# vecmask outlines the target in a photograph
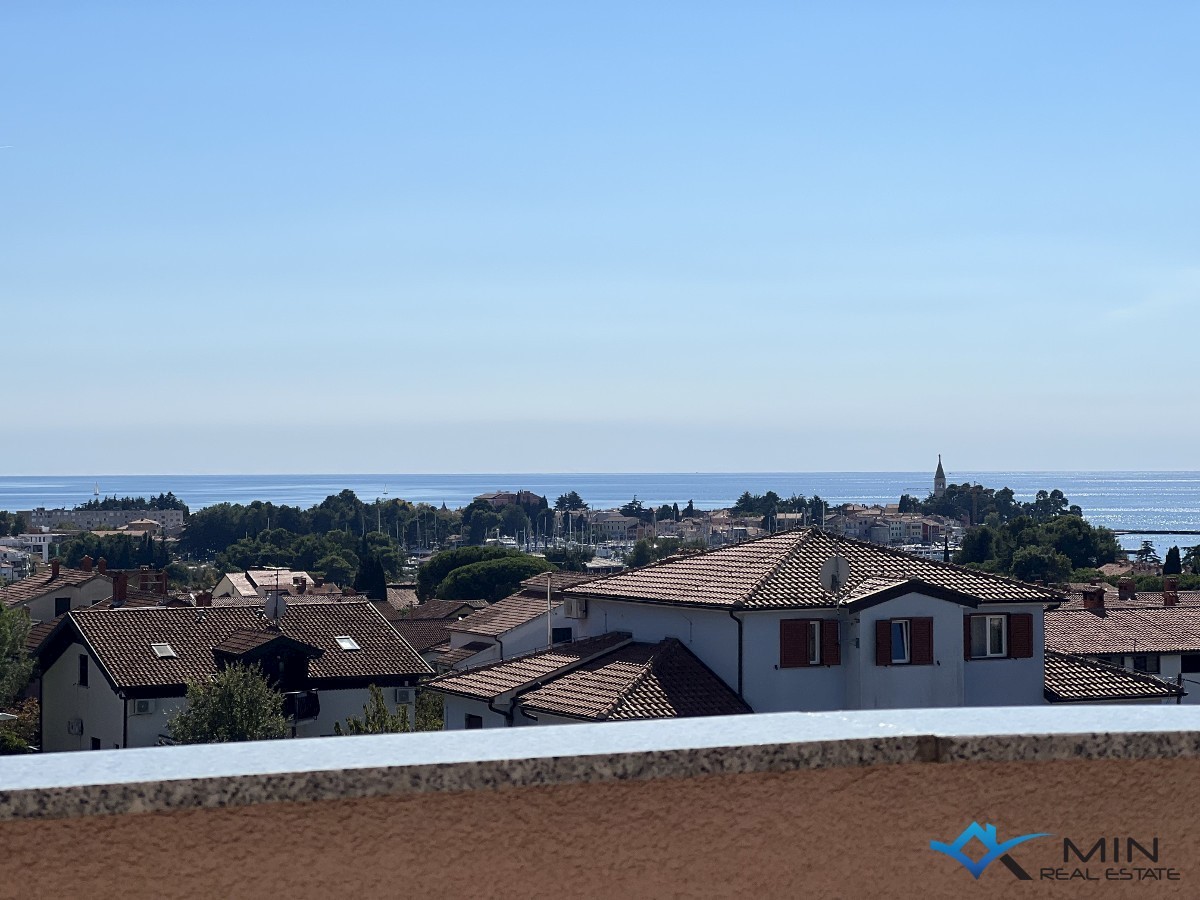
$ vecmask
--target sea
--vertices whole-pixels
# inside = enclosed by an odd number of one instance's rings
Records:
[[[932,472],[753,472],[749,473],[576,473],[201,475],[0,476],[0,509],[19,510],[75,506],[92,498],[97,490],[103,496],[147,496],[170,491],[195,510],[220,502],[247,503],[256,500],[307,507],[347,488],[364,500],[398,498],[454,508],[464,506],[481,493],[500,490],[528,490],[546,496],[552,504],[557,495],[574,490],[593,508],[614,508],[636,497],[648,506],[692,501],[698,509],[728,508],[744,490],[758,495],[772,490],[784,498],[793,494],[818,495],[832,505],[845,502],[888,503],[905,493],[924,498],[932,488]],[[951,482],[1011,488],[1019,499],[1031,500],[1038,490],[1061,489],[1071,502],[1082,507],[1089,522],[1121,530],[1200,531],[1200,472],[1141,472],[970,471],[946,473]],[[1182,547],[1200,545],[1200,534],[1171,533],[1159,535],[1122,535],[1122,545],[1133,548],[1149,538],[1162,555],[1172,544]]]

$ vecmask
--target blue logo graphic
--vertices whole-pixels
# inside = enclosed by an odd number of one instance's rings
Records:
[[[930,841],[931,849],[944,854],[958,862],[970,872],[976,880],[991,863],[1000,860],[1021,880],[1031,880],[1030,876],[1008,855],[1008,851],[1020,844],[1036,838],[1050,836],[1048,833],[1034,833],[1016,837],[1002,843],[998,841],[996,826],[989,824],[983,827],[973,821],[958,837],[953,843],[948,844],[937,841]],[[972,840],[976,840],[988,851],[976,861],[965,853],[964,849]]]

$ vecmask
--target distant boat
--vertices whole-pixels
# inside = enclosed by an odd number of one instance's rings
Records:
[[[95,483],[94,488],[94,496],[98,498],[100,495],[98,483]]]

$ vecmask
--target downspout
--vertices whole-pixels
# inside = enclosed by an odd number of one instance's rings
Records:
[[[123,722],[122,745],[123,750],[128,748],[128,697],[122,694],[123,706]]]
[[[745,702],[743,691],[743,620],[736,616],[733,608],[729,608],[727,611],[729,615],[737,624],[738,637],[737,642],[738,652],[737,675],[737,692],[739,699]]]

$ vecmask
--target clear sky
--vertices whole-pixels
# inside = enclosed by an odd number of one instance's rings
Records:
[[[6,394],[0,429],[0,474],[99,472],[926,470],[939,450],[960,469],[1200,469],[1197,346],[1200,321],[1200,3],[938,3],[51,3],[7,0],[0,7],[0,310]]]

